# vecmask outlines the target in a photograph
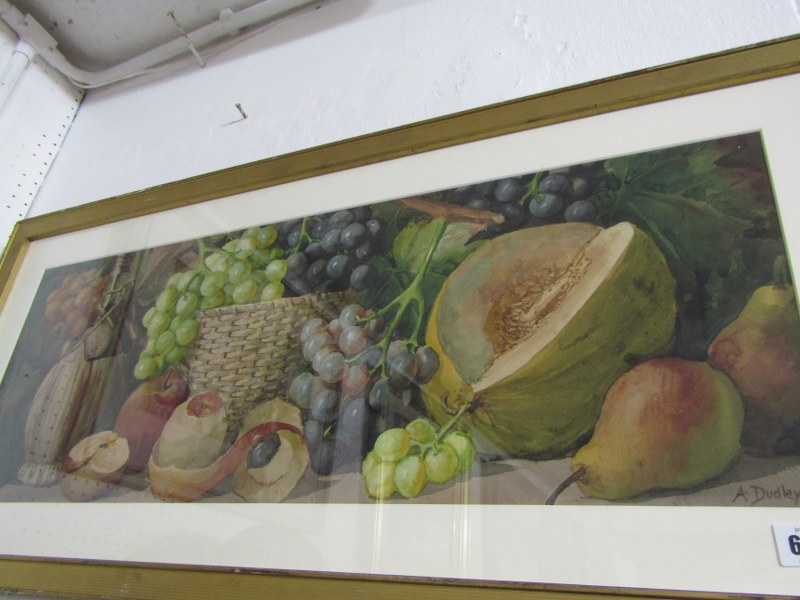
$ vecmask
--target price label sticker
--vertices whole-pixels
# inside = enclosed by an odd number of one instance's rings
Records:
[[[780,564],[786,567],[800,567],[800,523],[777,523],[772,526],[775,542],[777,547]]]

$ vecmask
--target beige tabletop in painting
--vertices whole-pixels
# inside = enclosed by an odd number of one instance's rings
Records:
[[[747,506],[800,507],[800,457],[757,458],[744,455],[727,473],[702,486],[684,492],[668,491],[641,495],[626,502],[611,503],[586,497],[575,485],[569,487],[558,498],[558,504],[583,505],[625,505],[743,507]],[[558,485],[570,472],[569,459],[536,462],[519,459],[506,461],[475,463],[469,477],[463,477],[442,485],[430,484],[418,498],[404,499],[396,495],[386,501],[401,504],[432,504],[541,505]],[[361,475],[354,472],[325,477],[318,476],[309,469],[294,490],[284,502],[291,503],[373,503],[366,495]],[[0,488],[0,501],[36,501],[65,502],[59,486],[37,487],[10,484]],[[125,479],[118,489],[103,498],[99,502],[162,502],[150,493],[142,474]],[[211,493],[207,494],[200,502],[244,502],[230,489],[230,481],[226,480]]]

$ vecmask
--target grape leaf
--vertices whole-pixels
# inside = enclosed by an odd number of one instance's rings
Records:
[[[363,305],[368,308],[376,309],[387,305],[402,292],[406,287],[399,281],[393,265],[389,259],[381,254],[372,258],[369,262],[378,272],[377,280],[381,283],[372,288],[363,292],[361,300]]]
[[[603,214],[607,224],[625,220],[631,221],[650,234],[665,256],[677,283],[679,305],[677,350],[688,357],[702,359],[708,344],[721,327],[735,317],[754,288],[769,282],[773,260],[783,251],[777,232],[777,216],[759,135],[750,134],[607,160],[606,168],[616,176],[619,186],[604,198]]]
[[[420,221],[411,222],[396,236],[392,250],[392,254],[398,269],[411,273],[416,274],[422,266],[429,251],[434,242],[437,229],[435,221]],[[476,225],[464,223],[448,223],[441,239],[435,249],[429,266],[429,270],[445,275],[449,274],[467,255],[477,248],[480,242],[467,244],[476,231]]]
[[[381,282],[376,291],[366,293],[361,299],[365,305],[376,310],[394,306],[403,312],[399,324],[399,333],[407,337],[413,335],[418,340],[422,338],[430,309],[450,272],[473,250],[479,246],[480,242],[468,243],[475,232],[476,224],[446,223],[442,220],[413,218],[395,235],[390,256],[376,256],[369,263],[376,268]],[[398,212],[389,227],[397,226],[398,222],[408,216],[408,212]],[[400,299],[409,297],[413,295],[414,301],[409,303]],[[383,210],[383,218],[387,218],[388,211]]]

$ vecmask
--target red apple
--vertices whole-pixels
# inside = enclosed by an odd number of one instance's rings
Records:
[[[189,390],[187,382],[177,371],[170,369],[159,376],[143,382],[130,395],[121,408],[114,426],[114,432],[127,439],[130,449],[130,457],[126,469],[131,472],[140,472],[146,468],[154,446],[160,436],[165,425],[176,408],[188,398]]]

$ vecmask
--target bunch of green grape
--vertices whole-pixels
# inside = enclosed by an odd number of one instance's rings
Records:
[[[387,429],[376,439],[373,449],[367,455],[362,464],[362,474],[368,496],[378,500],[386,499],[396,492],[406,498],[413,498],[423,491],[428,482],[439,484],[444,483],[469,470],[474,458],[474,447],[469,436],[459,431],[449,432],[442,436],[442,432],[437,433],[433,424],[426,419],[419,418],[412,421],[404,428]]]
[[[271,225],[246,229],[240,236],[234,236],[221,247],[208,247],[203,239],[199,241],[200,257],[198,267],[173,274],[151,308],[145,313],[142,322],[147,332],[147,341],[134,368],[134,376],[139,379],[147,379],[159,375],[167,366],[177,364],[183,359],[200,329],[195,312],[223,306],[238,305],[269,301],[284,297],[284,287],[282,280],[287,271],[287,263],[282,248],[271,247],[277,238],[277,230]]]

